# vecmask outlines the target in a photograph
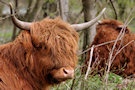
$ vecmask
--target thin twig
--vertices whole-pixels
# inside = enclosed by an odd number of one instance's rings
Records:
[[[122,37],[121,42],[117,50],[118,52],[122,46],[122,42],[123,42],[124,35],[126,31],[124,31],[121,37]],[[134,18],[133,16],[127,24],[128,25]]]
[[[16,13],[13,15],[10,14],[2,18],[0,16],[0,21],[4,20],[5,19],[10,18],[10,17],[18,14]]]
[[[2,0],[0,0],[1,3],[9,6],[10,5],[6,2]]]
[[[68,85],[68,84],[65,83],[65,85],[69,90],[70,88]]]
[[[85,77],[85,81],[86,80],[88,75],[91,68],[90,68],[92,60],[93,52],[94,48],[94,44],[91,49],[89,62],[87,70]]]
[[[75,77],[72,82],[72,84],[70,90],[73,90],[73,88],[75,81]]]
[[[96,45],[95,44],[95,48],[101,46],[111,43],[115,42],[117,40],[113,40],[111,41],[106,42]],[[79,56],[89,51],[90,50],[92,49],[90,48],[87,49],[77,55]],[[118,41],[121,40],[120,38]]]
[[[113,0],[110,0],[110,2],[114,11],[115,15],[115,19],[117,20],[118,19],[116,10],[112,1]]]
[[[118,51],[116,53],[112,60],[113,61],[118,54],[126,47],[131,43],[135,41],[133,40],[129,42],[125,45]]]

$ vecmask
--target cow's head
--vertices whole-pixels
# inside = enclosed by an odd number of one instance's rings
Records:
[[[41,81],[46,81],[43,83],[50,84],[55,84],[59,83],[68,79],[72,79],[74,76],[74,69],[76,64],[78,60],[77,58],[78,40],[78,35],[76,31],[71,28],[71,26],[60,19],[58,18],[54,19],[43,19],[43,20],[39,22],[32,22],[29,30],[25,30],[18,36],[14,42],[18,42],[18,40],[22,43],[24,48],[25,48],[26,54],[26,62],[27,66],[31,72],[35,75],[35,77],[40,78]]]
[[[66,23],[60,19],[59,18],[53,19],[45,19],[39,22],[30,23],[28,22],[24,22],[19,20],[15,17],[14,12],[12,8],[12,5],[10,4],[11,11],[12,17],[11,15],[13,23],[19,28],[25,31],[21,33],[20,37],[25,39],[23,41],[24,42],[22,42],[26,49],[27,53],[26,57],[26,61],[28,65],[32,72],[32,73],[36,73],[35,76],[40,78],[45,81],[45,83],[51,84],[55,84],[68,79],[72,79],[74,76],[74,71],[75,65],[77,61],[77,54],[76,54],[78,46],[77,44],[78,42],[78,36],[76,31],[78,30],[82,30],[92,25],[101,17],[105,10],[104,8],[102,12],[101,12],[99,16],[91,21],[87,22],[88,23],[69,25],[71,24]],[[27,37],[26,40],[25,37],[26,37]]]
[[[112,29],[118,31],[119,33],[122,29],[125,30],[126,33],[129,33],[130,31],[123,23],[119,22],[116,20],[107,19],[105,20],[99,21],[97,26],[96,29],[97,31],[102,30],[104,29],[102,28],[105,28],[109,30]]]
[[[45,19],[39,22],[32,23],[29,31],[31,38],[32,45],[32,49],[35,48],[34,50],[33,56],[36,62],[36,60],[38,60],[40,61],[38,65],[40,65],[38,69],[42,68],[42,73],[44,77],[47,81],[48,82],[52,84],[54,83],[58,83],[65,80],[70,79],[72,79],[74,76],[74,71],[75,65],[77,61],[77,53],[78,44],[77,46],[78,40],[78,36],[77,32],[70,27],[70,25],[57,18],[58,19]]]

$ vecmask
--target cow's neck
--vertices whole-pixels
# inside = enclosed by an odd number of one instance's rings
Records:
[[[34,73],[30,71],[29,67],[27,66],[25,62],[26,60],[26,56],[28,53],[21,43],[14,43],[16,44],[12,43],[8,43],[10,44],[7,44],[0,46],[0,57],[4,58],[3,59],[3,60],[7,60],[7,63],[10,63],[13,67],[14,65],[14,67],[18,73],[17,74],[18,76],[24,79],[25,79],[25,81],[29,83],[33,88],[37,89],[41,88],[39,89],[43,88],[47,89],[47,88],[46,86],[42,86],[42,82],[41,82],[40,78],[35,78]]]

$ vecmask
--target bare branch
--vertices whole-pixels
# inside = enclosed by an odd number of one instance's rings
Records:
[[[72,82],[72,84],[70,90],[73,90],[73,87],[75,83],[75,77]]]
[[[6,2],[2,0],[0,0],[1,3],[6,5],[8,6],[10,5]]]
[[[111,41],[106,42],[96,45],[95,44],[95,48],[101,46],[111,43],[115,42],[117,40],[113,40]],[[79,56],[89,51],[90,50],[92,49],[90,48],[87,49],[77,55]],[[120,38],[118,41],[121,40]]]
[[[135,41],[133,40],[129,42],[125,45],[118,51],[116,53],[112,60],[113,61],[118,54],[126,47],[133,42]]]
[[[112,1],[113,0],[110,0],[110,2],[114,11],[115,15],[115,19],[117,20],[118,18],[116,10]]]
[[[92,60],[93,53],[94,49],[94,44],[91,49],[89,62],[86,74],[85,76],[85,80],[86,80],[88,75],[91,68],[90,68]]]

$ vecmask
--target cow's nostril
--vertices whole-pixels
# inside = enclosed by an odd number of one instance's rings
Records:
[[[65,70],[67,69],[63,69],[63,71],[66,75],[67,74],[69,73]]]
[[[66,76],[73,77],[74,75],[74,69],[68,68],[63,68],[63,72]]]

